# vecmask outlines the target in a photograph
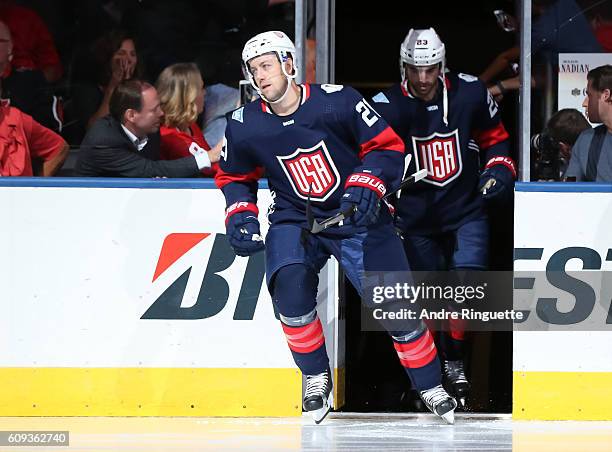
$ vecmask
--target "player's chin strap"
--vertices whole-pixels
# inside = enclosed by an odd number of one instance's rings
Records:
[[[440,77],[442,84],[443,119],[444,124],[448,127],[448,92],[446,84],[445,70],[446,70],[444,61],[442,61],[441,66],[441,73]],[[406,84],[406,90],[408,90],[407,85],[407,81],[404,73],[402,70],[402,85]]]
[[[443,76],[443,82],[442,80],[443,86],[443,120],[444,124],[448,127],[448,95],[445,76]]]
[[[448,92],[446,84],[445,67],[445,63],[444,58],[441,64],[441,72],[442,82],[443,94],[442,92],[443,98],[443,119],[444,125],[448,127]]]
[[[291,87],[292,81],[295,77],[296,76],[287,76],[283,67],[283,72],[284,72],[287,78],[287,86],[282,96],[278,99],[274,101],[271,101],[267,99],[262,95],[261,95],[264,100],[269,103],[272,104],[276,104],[281,102],[286,96],[288,94]]]
[[[286,96],[288,94],[291,87],[291,82],[296,78],[297,74],[297,70],[295,70],[293,75],[288,74],[284,65],[281,66],[282,71],[286,78],[287,82],[287,86],[282,96],[278,99],[274,101],[267,99],[253,81],[252,84],[255,88],[261,98],[266,102],[270,104],[276,104],[281,102]]]

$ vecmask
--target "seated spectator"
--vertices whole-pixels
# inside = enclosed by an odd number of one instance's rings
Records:
[[[60,133],[63,125],[61,103],[58,97],[54,96],[42,70],[37,69],[32,60],[24,60],[24,56],[18,57],[16,53],[18,47],[13,38],[11,31],[5,22],[0,21],[0,38],[9,41],[12,51],[9,61],[4,65],[4,69],[0,75],[2,82],[2,98],[10,100],[11,105],[31,116],[42,125]],[[27,64],[24,68],[23,64]]]
[[[139,80],[127,80],[119,83],[111,96],[109,106],[110,114],[97,120],[88,131],[82,143],[77,164],[76,175],[81,176],[130,177],[194,177],[199,175],[201,170],[211,167],[211,160],[205,150],[199,149],[187,157],[170,161],[159,160],[159,127],[163,113],[161,109],[157,92],[154,86]]]
[[[30,116],[9,105],[9,101],[0,101],[0,176],[52,176],[58,171],[65,159],[69,148],[67,143],[57,134],[41,125]],[[4,72],[9,64],[13,49],[8,28],[0,21],[0,73]]]
[[[583,103],[590,123],[604,123],[594,129],[588,128],[581,133],[572,148],[572,154],[566,174],[566,181],[583,181],[612,182],[612,65],[605,65],[590,70],[587,75],[587,95]]]
[[[17,5],[11,0],[0,0],[0,18],[9,28],[13,36],[14,48],[13,68],[18,71],[41,71],[47,82],[52,83],[56,82],[61,78],[63,71],[59,56],[55,47],[52,37],[43,21],[35,11]]]
[[[140,78],[142,74],[142,65],[137,52],[134,39],[124,31],[112,31],[97,40],[93,44],[88,56],[78,64],[84,67],[75,68],[75,79],[72,94],[74,106],[74,114],[80,121],[83,132],[94,124],[96,120],[109,114],[109,107],[110,99],[117,86],[121,81]]]
[[[53,176],[61,167],[67,155],[69,148],[68,144],[59,135],[35,121],[32,117],[9,105],[3,100],[0,104],[0,176]]]
[[[69,148],[68,144],[59,135],[35,121],[32,117],[11,106],[5,101],[0,101],[0,176],[53,176],[61,167],[67,155]]]
[[[191,155],[195,150],[200,149],[211,152],[211,147],[205,139],[202,131],[196,121],[203,110],[205,93],[203,81],[198,67],[193,63],[177,63],[165,68],[158,77],[156,85],[159,95],[161,107],[164,114],[160,131],[161,138],[160,149],[160,159],[171,160]],[[217,166],[215,163],[212,168],[202,171],[207,176],[213,176]],[[221,142],[214,151],[215,156],[210,160],[218,160]]]

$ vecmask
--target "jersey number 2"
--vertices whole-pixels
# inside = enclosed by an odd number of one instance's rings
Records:
[[[358,113],[361,113],[362,118],[368,127],[370,127],[378,121],[378,116],[371,106],[369,106],[365,100],[363,100],[357,103],[355,108]]]

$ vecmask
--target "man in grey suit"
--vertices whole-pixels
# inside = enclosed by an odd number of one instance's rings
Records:
[[[583,103],[589,122],[602,124],[594,128],[588,128],[579,135],[572,148],[571,158],[565,176],[567,181],[604,182],[612,182],[612,65],[605,65],[590,70],[587,75],[587,94]]]
[[[112,94],[109,106],[110,114],[96,121],[88,131],[82,142],[76,167],[76,176],[121,177],[200,177],[202,169],[210,167],[212,162],[218,161],[218,157],[202,149],[194,152],[192,156],[167,161],[159,160],[159,147],[160,139],[159,132],[160,120],[163,114],[156,89],[148,83],[137,80],[128,80],[120,83]]]

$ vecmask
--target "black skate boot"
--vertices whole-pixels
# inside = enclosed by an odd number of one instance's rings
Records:
[[[314,375],[306,375],[306,386],[303,403],[304,410],[308,412],[314,420],[317,425],[324,419],[331,409],[333,405],[332,383],[329,370],[322,373]]]
[[[456,397],[463,408],[465,407],[466,400],[469,394],[470,389],[470,385],[465,376],[464,365],[462,360],[451,361],[445,360],[444,363],[444,374],[447,386],[451,394]]]
[[[420,396],[424,403],[431,412],[439,416],[449,424],[454,424],[454,411],[457,406],[456,400],[450,396],[448,394],[440,384],[428,390],[421,391]]]

